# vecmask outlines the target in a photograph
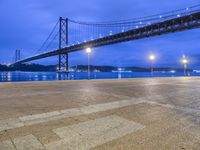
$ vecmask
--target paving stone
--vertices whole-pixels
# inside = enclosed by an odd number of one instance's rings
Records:
[[[0,150],[15,150],[14,146],[10,140],[5,141],[1,142],[0,143]]]
[[[21,117],[19,117],[20,120],[24,122],[27,121],[35,120],[38,119],[42,119],[54,116],[60,115],[61,113],[57,111],[52,111],[54,112],[49,112],[40,114],[32,115]]]
[[[1,120],[0,121],[0,131],[2,131],[6,130],[20,127],[24,126],[23,122],[22,122],[17,118],[9,118],[11,119]]]
[[[44,146],[32,135],[29,135],[25,136],[16,138],[13,140],[15,145],[17,149],[18,150],[44,150]]]
[[[127,134],[129,134],[135,132],[144,128],[144,126],[138,123],[136,123],[114,115],[106,117],[92,120],[78,124],[73,125],[53,130],[62,140],[57,142],[51,143],[46,145],[46,148],[50,150],[57,149],[62,150],[67,149],[80,150],[88,150],[98,145],[100,145],[113,140],[121,137]]]
[[[5,120],[0,121],[0,131],[2,131],[8,129],[12,129],[20,127],[22,127],[25,125],[32,125],[47,122],[64,118],[68,117],[72,117],[81,115],[88,114],[96,112],[105,111],[109,110],[123,107],[144,102],[144,101],[133,99],[129,100],[123,100],[115,102],[100,104],[93,105],[81,107],[82,108],[75,108],[62,110],[39,114],[34,115],[30,115],[21,117],[15,119],[11,119]]]

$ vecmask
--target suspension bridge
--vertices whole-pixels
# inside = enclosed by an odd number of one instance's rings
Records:
[[[63,70],[68,71],[68,54],[74,52],[86,49],[87,47],[94,48],[113,44],[146,38],[160,35],[188,30],[200,27],[200,5],[196,5],[191,7],[186,8],[163,13],[140,18],[125,20],[106,22],[87,22],[77,21],[69,19],[64,19],[60,17],[59,21],[56,23],[50,34],[39,49],[37,50],[35,55],[23,59],[19,59],[19,55],[13,65],[32,61],[53,56],[58,56],[58,70],[61,71]]]

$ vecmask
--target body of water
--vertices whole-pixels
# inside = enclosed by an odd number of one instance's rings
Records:
[[[78,72],[66,74],[66,73],[46,72],[21,72],[15,71],[17,72],[0,72],[0,82],[10,82],[29,81],[44,81],[63,80],[81,80],[88,79],[88,75],[87,72]],[[90,76],[91,79],[112,79],[131,78],[137,78],[156,77],[174,77],[183,76],[184,74],[179,72],[175,73],[165,72],[155,72],[152,74],[148,72],[92,72]],[[200,76],[200,73],[192,73],[189,75],[194,76]]]

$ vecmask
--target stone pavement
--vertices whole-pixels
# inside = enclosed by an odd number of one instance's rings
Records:
[[[55,150],[87,150],[91,149],[96,150],[123,150],[125,149],[130,150],[134,149],[151,150],[192,149],[196,150],[200,149],[200,78],[150,78],[148,79],[132,79],[110,80],[74,81],[33,82],[21,83],[0,83],[0,150]]]

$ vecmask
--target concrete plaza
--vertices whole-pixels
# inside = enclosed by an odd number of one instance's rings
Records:
[[[128,150],[179,150],[189,149],[200,150],[200,78],[196,77],[190,78],[157,78],[135,79],[105,80],[77,81],[64,81],[13,83],[0,83],[0,150],[69,150]]]

